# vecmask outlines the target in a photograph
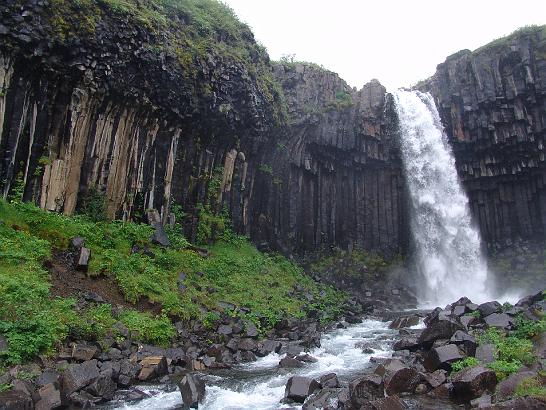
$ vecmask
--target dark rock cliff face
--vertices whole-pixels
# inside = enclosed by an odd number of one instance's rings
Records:
[[[546,131],[546,33],[543,27],[522,30],[473,52],[467,50],[448,57],[446,61],[438,66],[436,74],[419,87],[424,90],[430,91],[434,96],[456,157],[458,172],[468,193],[471,208],[485,240],[490,245],[506,245],[512,243],[514,239],[543,240],[546,233],[546,173],[544,143]]]
[[[77,15],[52,15],[47,2],[8,1],[0,24],[0,188],[3,198],[22,186],[26,201],[33,201],[45,209],[70,214],[76,211],[86,193],[97,191],[104,193],[109,218],[135,219],[143,215],[148,208],[157,208],[165,222],[172,202],[177,202],[190,216],[185,224],[189,237],[196,238],[197,204],[213,201],[216,208],[228,207],[236,230],[249,235],[263,247],[299,253],[335,246],[347,247],[358,246],[394,254],[404,250],[407,230],[401,173],[393,137],[396,129],[392,104],[379,82],[372,82],[356,93],[334,74],[309,65],[272,66],[254,42],[251,32],[243,30],[237,46],[243,45],[247,60],[213,52],[177,54],[162,48],[162,35],[107,10],[92,9],[100,18],[88,33],[65,31],[75,21],[88,21]],[[220,178],[220,197],[213,197],[209,191],[212,180]],[[275,93],[273,76],[283,86],[286,103]],[[230,46],[222,32],[214,41]],[[289,122],[278,114],[289,109]],[[177,25],[189,24],[182,14]]]

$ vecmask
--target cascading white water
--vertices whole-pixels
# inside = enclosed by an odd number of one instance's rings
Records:
[[[455,161],[432,97],[427,93],[399,90],[394,93],[400,125],[402,156],[411,203],[411,229],[416,248],[418,268],[426,280],[426,288],[423,296],[428,305],[445,305],[465,295],[475,302],[491,300],[486,293],[487,265],[480,248],[481,244],[479,231],[473,226],[466,196],[459,181],[455,166]]]

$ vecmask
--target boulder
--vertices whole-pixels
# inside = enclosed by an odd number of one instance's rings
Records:
[[[433,388],[436,388],[446,382],[447,378],[447,371],[442,369],[440,369],[430,373],[424,373],[423,376],[424,380]]]
[[[390,329],[398,329],[410,327],[419,324],[420,318],[419,316],[415,315],[408,315],[410,316],[405,316],[399,317],[392,321],[392,322],[389,326]]]
[[[69,397],[69,400],[79,408],[85,408],[95,407],[95,405],[101,402],[103,398],[94,396],[86,391],[73,392]]]
[[[380,365],[376,368],[375,373],[383,377],[384,384],[387,395],[391,395],[406,392],[413,392],[416,386],[422,380],[422,376],[415,369],[405,365],[404,363],[396,359],[388,359],[385,363]]]
[[[46,369],[43,373],[39,375],[35,381],[36,386],[41,387],[42,387],[48,384],[53,383],[59,385],[60,377],[59,373],[57,371],[50,369]]]
[[[494,371],[482,366],[476,366],[464,369],[455,376],[452,381],[453,386],[452,395],[453,399],[457,402],[464,403],[481,396],[484,392],[492,392],[497,384],[497,379]]]
[[[320,389],[320,384],[315,380],[307,377],[299,376],[292,376],[288,381],[285,388],[285,399],[292,400],[301,403],[303,403],[307,397],[308,397],[316,391]]]
[[[431,349],[426,356],[424,363],[425,368],[430,372],[432,372],[438,369],[451,370],[451,363],[459,360],[464,358],[464,356],[459,349],[455,344],[448,344],[446,345]]]
[[[471,335],[463,331],[459,330],[451,337],[450,342],[458,345],[463,347],[465,352],[467,356],[474,356],[477,348],[478,344],[475,338]]]
[[[484,364],[488,364],[494,361],[495,361],[495,346],[492,344],[483,344],[481,345],[480,345],[476,348],[475,357],[477,360]]]
[[[327,373],[329,374],[322,375],[319,380],[320,383],[322,387],[327,388],[339,388],[340,384],[337,376],[336,373]]]
[[[97,365],[97,360],[94,359],[89,361],[78,364],[71,364],[62,374],[62,391],[64,395],[69,396],[73,393],[87,386],[99,376],[99,369]]]
[[[86,390],[94,396],[99,397],[105,400],[111,400],[114,396],[117,389],[117,385],[111,377],[107,375],[101,375],[92,383],[89,386]]]
[[[401,410],[408,409],[408,406],[397,396],[391,396],[371,401],[369,404],[363,406],[362,409],[367,410]]]
[[[59,408],[62,404],[60,391],[54,383],[49,383],[37,390],[38,391],[34,394],[35,408],[37,410],[49,410]]]
[[[352,381],[349,383],[349,393],[351,404],[357,408],[372,400],[378,399],[384,397],[384,385],[382,377],[376,374],[370,374]]]
[[[492,398],[491,395],[485,394],[475,399],[471,400],[470,404],[472,408],[476,408],[481,409],[486,408],[490,406],[492,402]]]
[[[499,383],[496,387],[495,392],[495,396],[497,401],[507,400],[513,396],[518,385],[525,379],[536,377],[538,373],[531,371],[519,371],[521,372],[514,373],[510,375],[504,380]]]
[[[217,330],[218,333],[224,335],[230,335],[233,333],[233,329],[231,326],[227,325],[220,325]]]
[[[11,391],[5,391],[0,393],[0,409],[5,410],[31,410],[34,406],[31,398],[23,393],[22,392],[10,390]]]
[[[279,367],[284,368],[299,368],[304,367],[304,363],[301,361],[289,356],[285,356],[287,357],[282,358],[279,363]]]
[[[491,301],[493,302],[488,302],[481,304],[477,307],[480,312],[482,317],[485,317],[490,315],[494,313],[498,313],[502,312],[502,306],[499,302],[495,301]]]
[[[493,313],[483,318],[488,327],[494,327],[504,329],[508,329],[514,327],[514,322],[512,318],[508,315],[504,313]]]
[[[73,249],[78,250],[82,248],[85,244],[85,240],[83,237],[77,236],[71,239],[71,245]]]
[[[246,322],[245,325],[245,330],[246,336],[252,338],[256,338],[259,334],[259,332],[256,326],[251,322]]]
[[[91,255],[91,251],[90,249],[85,247],[81,247],[78,256],[76,263],[76,268],[77,270],[86,272],[88,268]]]
[[[485,409],[490,410],[544,410],[546,407],[546,399],[538,397],[521,397],[502,402],[498,402],[488,407],[485,407]]]
[[[420,344],[431,343],[439,339],[450,339],[457,330],[464,330],[462,324],[457,320],[447,317],[433,322],[426,328],[422,332],[419,337],[417,341]]]
[[[393,348],[394,351],[407,350],[408,350],[412,351],[417,349],[421,346],[418,342],[418,338],[416,337],[410,336],[406,336],[397,341],[394,345]]]
[[[185,375],[181,380],[178,385],[180,392],[181,392],[183,405],[182,404],[182,409],[197,408],[199,403],[204,399],[205,395],[205,384],[201,378],[196,374],[190,374]]]
[[[318,359],[306,353],[305,354],[301,354],[295,357],[295,359],[305,363],[314,363],[318,362]]]
[[[257,350],[257,342],[251,338],[244,338],[239,341],[238,345],[238,349],[241,350],[248,351],[252,351]]]
[[[72,355],[71,353],[73,359],[82,362],[91,360],[100,350],[96,347],[77,343],[72,346]]]
[[[138,378],[141,381],[146,381],[168,374],[168,365],[167,360],[165,356],[149,356],[140,361],[141,369]]]
[[[329,405],[336,401],[337,394],[335,390],[328,389],[324,389],[317,392],[312,395],[307,399],[302,407],[302,410],[314,410],[325,409],[330,408]]]
[[[151,239],[152,243],[158,244],[158,245],[166,247],[170,246],[170,242],[167,235],[161,222],[153,222],[152,225],[154,228],[154,232]]]

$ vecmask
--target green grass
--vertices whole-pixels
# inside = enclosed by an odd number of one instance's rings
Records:
[[[208,247],[209,257],[204,257],[188,248],[188,242],[177,227],[169,232],[171,242],[177,245],[165,249],[149,243],[152,230],[148,225],[118,222],[95,222],[83,216],[68,216],[43,211],[31,204],[25,203],[0,201],[0,333],[7,337],[10,349],[0,357],[0,365],[24,362],[38,354],[52,352],[57,344],[70,334],[80,338],[98,341],[108,335],[119,337],[114,325],[120,322],[130,330],[134,339],[153,344],[168,345],[175,333],[170,317],[186,319],[195,318],[210,321],[222,302],[230,303],[245,310],[227,313],[240,316],[256,324],[261,332],[265,332],[281,319],[289,316],[302,317],[311,310],[322,311],[322,319],[326,321],[338,315],[345,300],[345,295],[329,287],[317,284],[304,274],[302,269],[282,256],[262,254],[245,238],[233,234],[228,225],[214,243]],[[114,316],[109,305],[92,306],[84,311],[78,310],[74,300],[51,297],[49,272],[44,268],[46,261],[51,258],[53,249],[68,249],[71,238],[81,235],[92,252],[88,274],[96,277],[107,276],[112,278],[127,301],[134,304],[143,297],[159,305],[163,313],[156,317],[129,309]],[[152,254],[130,253],[133,244],[148,248]],[[179,291],[178,275],[181,271],[186,274],[184,291]],[[304,298],[302,292],[314,295],[311,303]],[[305,289],[298,294],[294,289],[297,283]],[[202,314],[204,307],[210,314]]]
[[[500,47],[505,47],[509,46],[512,41],[517,38],[524,36],[530,36],[537,44],[540,49],[544,49],[544,45],[546,40],[546,25],[529,25],[519,28],[512,33],[494,40],[491,42],[473,51],[474,55],[475,54],[491,51],[489,50],[494,50]]]
[[[355,277],[366,276],[373,279],[377,274],[382,275],[383,271],[389,266],[389,262],[377,253],[356,249],[350,255],[343,251],[336,251],[332,254],[321,258],[309,265],[309,270],[321,274],[333,273],[340,275],[351,277]]]
[[[515,390],[515,397],[523,397],[527,396],[536,397],[546,400],[546,388],[540,379],[540,374],[539,376],[526,378],[519,383]]]
[[[480,362],[474,357],[466,357],[465,359],[459,360],[451,364],[452,372],[455,373],[459,372],[464,369],[469,367],[478,366]]]

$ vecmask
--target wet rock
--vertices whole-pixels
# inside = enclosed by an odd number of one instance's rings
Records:
[[[337,393],[335,390],[325,389],[317,392],[312,395],[307,399],[302,407],[302,410],[315,410],[331,408],[330,406],[337,402]]]
[[[241,350],[248,351],[252,351],[257,350],[257,342],[254,340],[250,338],[244,338],[239,341],[238,345],[238,349]]]
[[[168,365],[167,360],[165,356],[149,356],[140,361],[141,370],[137,378],[141,381],[146,381],[168,374]]]
[[[378,399],[384,397],[384,384],[381,376],[374,374],[370,374],[352,381],[349,383],[349,393],[351,404],[357,408],[372,400]]]
[[[297,356],[294,358],[302,362],[309,363],[314,363],[318,362],[318,359],[308,354],[301,354]]]
[[[301,361],[289,356],[285,356],[287,357],[282,358],[279,363],[279,367],[284,368],[299,368],[304,367],[304,363]]]
[[[322,375],[319,380],[320,384],[325,388],[339,388],[340,384],[337,376],[336,373],[327,373],[329,374]]]
[[[183,409],[197,408],[199,403],[204,399],[205,395],[205,384],[201,378],[196,374],[186,374],[181,380],[178,385],[180,391],[182,396],[183,405]]]
[[[395,359],[389,359],[384,364],[380,365],[376,368],[375,373],[382,376],[387,395],[391,395],[406,392],[413,392],[417,384],[421,383],[422,377],[414,368],[407,366],[399,360]]]
[[[288,381],[285,388],[285,393],[284,395],[285,399],[289,399],[301,403],[303,403],[307,397],[308,397],[316,391],[320,389],[320,384],[315,380],[307,377],[299,376],[292,376]]]
[[[103,398],[94,396],[86,391],[82,391],[78,392],[74,392],[69,396],[69,400],[80,408],[84,408],[95,407],[95,405],[101,402]]]
[[[464,357],[457,346],[454,344],[449,344],[431,349],[426,356],[425,360],[424,365],[428,372],[432,372],[438,369],[450,370],[452,365],[449,365],[455,361],[463,359]]]
[[[439,399],[446,400],[450,399],[452,397],[453,385],[452,383],[444,383],[436,388],[429,392],[429,396]]]
[[[467,402],[480,396],[484,393],[493,391],[497,383],[497,379],[494,371],[482,366],[473,367],[464,369],[455,376],[452,381],[453,386],[452,395],[454,400],[458,402]]]
[[[362,409],[369,410],[401,410],[408,409],[408,406],[397,396],[390,396],[386,397],[372,401],[368,404],[363,406]]]
[[[426,384],[422,383],[421,383],[417,385],[414,392],[419,395],[427,393],[429,390],[428,386]]]
[[[477,307],[480,312],[482,317],[485,317],[490,315],[494,313],[498,313],[502,312],[502,306],[499,302],[495,301],[491,301],[493,302],[488,302],[481,304]]]
[[[409,350],[412,351],[417,349],[421,346],[419,342],[418,344],[417,337],[407,336],[409,337],[404,337],[399,340],[394,344],[393,349],[395,351],[405,350]]]
[[[5,391],[0,393],[0,409],[5,410],[31,410],[33,407],[33,403],[31,398],[23,393],[22,392],[10,390],[11,391]]]
[[[73,393],[87,386],[99,376],[99,370],[97,364],[97,360],[95,359],[79,364],[71,364],[62,374],[62,393],[69,396]]]
[[[419,316],[415,315],[410,315],[408,316],[403,316],[395,319],[389,326],[390,329],[398,329],[410,327],[419,324],[420,318]]]

